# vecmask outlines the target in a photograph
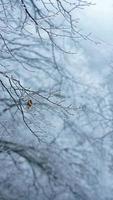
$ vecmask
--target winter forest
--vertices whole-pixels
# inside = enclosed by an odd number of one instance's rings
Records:
[[[113,84],[113,62],[112,58],[113,52],[113,0],[50,0],[0,0],[0,200],[113,200]]]

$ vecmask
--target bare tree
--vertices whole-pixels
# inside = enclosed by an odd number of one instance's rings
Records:
[[[0,88],[1,92],[0,103],[0,125],[1,129],[0,140],[0,172],[1,170],[0,178],[1,182],[0,193],[0,199],[35,199],[48,200],[72,199],[85,200],[91,199],[93,194],[93,200],[100,198],[97,193],[92,192],[97,190],[98,179],[96,177],[98,171],[96,167],[96,163],[92,164],[89,160],[96,149],[100,157],[96,141],[101,142],[106,135],[111,130],[105,127],[110,127],[110,122],[106,116],[103,108],[108,106],[102,91],[101,97],[97,98],[97,90],[92,90],[89,85],[85,85],[74,78],[65,65],[65,57],[69,55],[71,56],[76,55],[76,48],[70,48],[70,44],[75,47],[80,40],[91,40],[90,35],[84,35],[78,28],[78,19],[76,15],[76,10],[84,8],[86,6],[90,6],[91,2],[79,0],[74,1],[60,0],[1,0],[0,7],[1,11],[0,18],[0,62]],[[101,130],[102,134],[99,139],[97,133],[97,129]],[[81,149],[86,143],[88,147],[87,151],[85,146]],[[88,188],[82,183],[88,183]],[[93,187],[90,180],[94,180]],[[107,132],[102,131],[106,128]],[[7,174],[2,176],[3,172]],[[22,187],[19,185],[23,183]],[[7,171],[8,167],[9,173]]]
[[[80,38],[88,39],[88,35],[82,35],[77,27],[77,19],[73,17],[73,12],[76,12],[76,9],[80,9],[91,4],[90,2],[82,1],[71,2],[65,1],[27,1],[21,0],[19,1],[1,1],[1,35],[0,33],[1,41],[1,65],[0,78],[2,92],[3,96],[1,99],[2,103],[4,98],[5,107],[1,111],[1,116],[2,113],[16,109],[20,112],[23,120],[27,127],[32,133],[36,135],[29,125],[26,121],[25,111],[30,110],[29,108],[34,107],[34,109],[38,109],[42,111],[42,106],[49,111],[48,107],[53,110],[53,107],[59,110],[60,109],[66,113],[70,105],[65,105],[61,89],[63,86],[66,79],[73,80],[66,69],[60,61],[61,57],[61,54],[71,54],[75,53],[67,49],[66,40],[74,42],[76,44]],[[31,101],[31,105],[29,106],[29,101]],[[42,115],[43,111],[39,113]],[[37,119],[41,119],[38,116]],[[31,84],[35,82],[35,84]]]

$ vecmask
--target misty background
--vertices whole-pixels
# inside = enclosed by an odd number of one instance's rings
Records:
[[[47,9],[43,5],[48,6],[48,1],[8,1],[2,0],[0,5],[1,11],[1,33],[0,38],[1,42],[0,69],[0,82],[1,86],[0,90],[1,94],[0,101],[0,200],[92,200],[113,200],[113,105],[112,101],[113,97],[113,92],[112,79],[113,73],[112,69],[113,37],[113,1],[97,0],[91,2],[95,5],[85,6],[72,11],[73,16],[76,20],[77,34],[75,34],[76,42],[74,43],[70,37],[65,37],[66,32],[61,30],[67,26],[70,32],[70,27],[60,15],[53,17],[51,22],[61,28],[54,32],[54,40],[49,37],[46,31],[40,26],[43,26],[49,29],[48,20],[39,20],[39,30],[37,22],[33,21],[31,16],[25,14],[25,4],[31,14],[34,12],[32,4],[34,2],[42,8]],[[57,5],[56,1],[49,1],[51,6],[51,2]],[[61,1],[60,6],[62,2],[67,5],[68,1]],[[84,1],[77,1],[83,4],[87,2]],[[33,103],[29,106],[29,100]]]

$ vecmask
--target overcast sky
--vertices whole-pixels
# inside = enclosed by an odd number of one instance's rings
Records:
[[[98,45],[94,45],[94,43],[88,42],[83,42],[83,44],[81,44],[82,49],[83,47],[84,55],[88,61],[88,67],[93,73],[94,71],[93,76],[95,76],[101,79],[102,77],[107,75],[108,72],[109,74],[109,65],[112,61],[113,45],[113,1],[111,0],[95,0],[91,2],[97,3],[96,4],[96,5],[88,7],[81,11],[78,12],[82,13],[80,15],[80,26],[82,29],[84,33],[92,33],[92,36],[91,36],[95,41],[99,41],[102,43]]]

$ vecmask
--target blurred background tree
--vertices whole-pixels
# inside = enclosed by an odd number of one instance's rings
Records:
[[[106,117],[112,113],[102,109],[107,107],[109,97],[105,88],[98,94],[97,88],[93,88],[83,82],[77,75],[76,66],[74,72],[69,63],[69,59],[76,59],[78,51],[78,43],[83,40],[94,41],[90,38],[90,34],[83,34],[78,27],[79,20],[78,11],[86,6],[92,5],[91,2],[79,0],[72,1],[62,0],[1,0],[0,3],[0,95],[0,193],[0,199],[17,200],[31,199],[36,200],[69,200],[76,200],[100,199],[98,186],[99,182],[97,175],[98,169],[94,154],[96,150],[98,163],[100,163],[99,158],[101,153],[95,141],[103,142],[102,140],[111,130],[111,121]],[[100,132],[99,137],[97,129]]]

